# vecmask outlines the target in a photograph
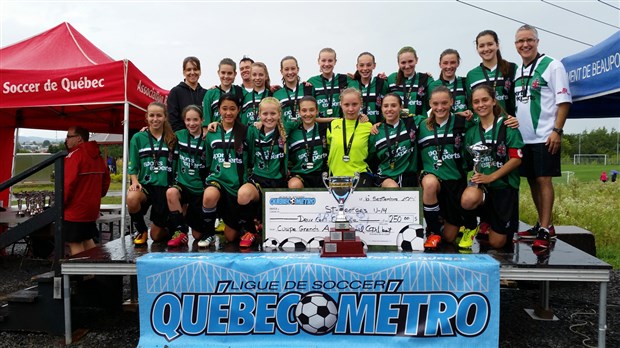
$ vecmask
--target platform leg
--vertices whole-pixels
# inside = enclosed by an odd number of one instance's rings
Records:
[[[65,342],[67,345],[72,343],[72,335],[71,314],[70,283],[70,279],[69,275],[64,275],[63,278],[64,307],[65,332]]]
[[[553,309],[551,309],[549,305],[550,293],[550,281],[541,281],[540,294],[541,298],[540,299],[541,303],[534,311],[537,316],[542,319],[547,320],[552,320],[554,317]]]
[[[138,302],[137,283],[137,276],[135,275],[131,275],[130,278],[130,299],[132,303],[136,303]]]
[[[598,344],[598,348],[604,348],[606,345],[606,331],[607,327],[606,322],[606,316],[607,294],[607,288],[608,282],[600,282],[599,303],[599,321]]]

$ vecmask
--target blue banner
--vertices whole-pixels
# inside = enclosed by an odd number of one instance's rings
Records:
[[[260,253],[246,254],[200,253],[180,254],[150,253],[137,260],[140,319],[140,347],[218,347],[241,346],[264,347],[321,347],[340,344],[391,347],[413,346],[418,347],[497,347],[499,342],[499,263],[487,255],[458,255],[395,253],[370,253],[367,258],[321,258],[315,253]]]

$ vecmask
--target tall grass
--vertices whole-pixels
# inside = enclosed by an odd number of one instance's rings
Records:
[[[620,182],[612,183],[604,183],[593,181],[572,180],[567,184],[555,184],[555,200],[553,214],[553,221],[555,225],[575,225],[590,231],[594,234],[597,248],[597,257],[610,264],[615,268],[620,268]],[[537,214],[530,193],[529,187],[526,182],[522,181],[520,196],[520,219],[533,225],[537,219]]]

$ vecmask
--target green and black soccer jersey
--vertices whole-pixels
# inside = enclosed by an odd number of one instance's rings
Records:
[[[139,183],[143,185],[163,186],[167,187],[171,184],[172,174],[173,153],[168,149],[163,135],[157,140],[149,131],[135,133],[131,140],[129,151],[128,175],[137,175]]]
[[[430,92],[429,85],[433,82],[433,78],[424,73],[416,73],[410,78],[400,82],[400,84],[397,83],[398,72],[390,74],[387,80],[389,92],[395,93],[401,97],[404,106],[408,107],[409,114],[416,115],[425,115],[429,109],[429,104]]]
[[[288,151],[288,157],[291,164],[290,174],[300,174],[304,175],[324,172],[326,160],[328,153],[326,136],[327,124],[315,123],[312,129],[306,130],[300,122],[286,124]]]
[[[252,174],[269,179],[287,179],[287,158],[285,150],[286,145],[284,139],[277,128],[265,134],[263,129],[260,130],[253,126],[250,126],[248,132],[248,142],[250,149],[251,162],[253,163]]]
[[[334,74],[330,80],[325,79],[321,74],[310,78],[308,81],[313,87],[315,92],[314,97],[316,98],[318,106],[319,117],[333,117],[337,118],[341,117],[340,112],[340,92],[348,87],[348,78],[346,75]]]
[[[209,132],[206,137],[206,156],[206,166],[210,173],[205,182],[216,181],[230,194],[236,196],[240,187],[247,181],[247,171],[249,148],[246,140],[247,128],[243,125],[241,133],[240,148],[235,149],[235,141],[232,129],[226,132],[220,124],[216,132]]]
[[[298,108],[299,100],[305,96],[314,96],[314,90],[312,86],[306,86],[303,84],[298,84],[294,91],[289,88],[285,85],[274,93],[274,97],[279,100],[282,110],[282,121],[286,123],[287,122],[297,121],[299,119]]]
[[[361,113],[367,115],[371,123],[376,123],[381,121],[381,105],[383,98],[388,91],[387,80],[375,77],[371,81],[369,85],[365,85],[359,80],[349,80],[348,86],[357,89],[361,92],[363,104],[362,104]]]
[[[469,109],[468,100],[469,102],[469,86],[466,81],[466,77],[456,77],[453,81],[448,81],[441,79],[441,78],[432,82],[429,86],[429,94],[437,87],[442,85],[446,87],[450,90],[453,100],[452,111],[455,113],[462,112]]]
[[[514,83],[513,82],[517,66],[513,63],[509,63],[509,76],[503,76],[497,65],[493,70],[486,68],[482,63],[480,65],[469,71],[466,78],[470,91],[472,91],[477,86],[484,83],[492,87],[496,92],[496,99],[499,103],[509,115],[515,115]]]
[[[203,100],[203,127],[208,125],[213,122],[219,122],[221,118],[219,111],[219,100],[221,96],[226,93],[231,93],[237,96],[241,102],[245,94],[243,87],[232,85],[231,89],[227,91],[222,90],[220,86],[218,86],[215,88],[208,90]]]
[[[404,119],[400,119],[396,125],[390,125],[386,123],[382,123],[378,128],[378,134],[371,135],[369,142],[369,156],[375,156],[379,161],[379,165],[377,174],[393,178],[405,173],[413,173],[417,171],[417,147],[416,142],[417,124],[422,118],[418,116]]]
[[[511,151],[520,151],[525,146],[519,130],[507,127],[503,124],[505,120],[503,117],[499,117],[493,126],[485,130],[483,129],[481,124],[471,127],[466,134],[465,145],[469,146],[481,144],[491,147],[491,151],[481,157],[480,168],[481,173],[489,175],[501,168],[510,158]],[[520,181],[519,171],[518,168],[503,177],[487,185],[489,187],[495,189],[512,188],[519,189]],[[465,157],[470,164],[473,158],[468,152]]]
[[[271,96],[271,92],[267,89],[263,89],[265,90],[259,92],[255,91],[250,92],[246,93],[242,103],[241,113],[240,114],[242,124],[252,127],[254,123],[260,121],[259,114],[259,105],[262,99]]]
[[[201,174],[205,168],[205,142],[201,134],[196,137],[192,136],[187,129],[176,131],[177,143],[175,151],[175,178],[176,182],[187,188],[191,192],[195,194],[201,194],[204,190],[204,183],[201,178]]]
[[[423,171],[433,174],[441,180],[455,180],[464,179],[466,175],[463,157],[466,123],[464,118],[451,114],[449,118],[441,124],[435,124],[429,129],[427,122],[428,117],[420,122],[419,126],[418,149],[420,153],[421,164]]]

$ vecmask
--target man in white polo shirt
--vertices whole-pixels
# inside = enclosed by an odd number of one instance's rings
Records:
[[[555,238],[555,230],[551,220],[554,200],[554,190],[551,177],[561,176],[560,157],[561,141],[564,126],[572,100],[568,80],[565,69],[561,62],[538,52],[538,33],[534,26],[524,25],[517,30],[515,37],[516,50],[522,58],[522,63],[515,73],[516,115],[519,122],[519,129],[525,143],[520,171],[520,175],[527,178],[538,214],[538,221],[533,228],[518,233],[520,238],[534,238],[532,246],[536,251],[549,249],[550,241]]]

